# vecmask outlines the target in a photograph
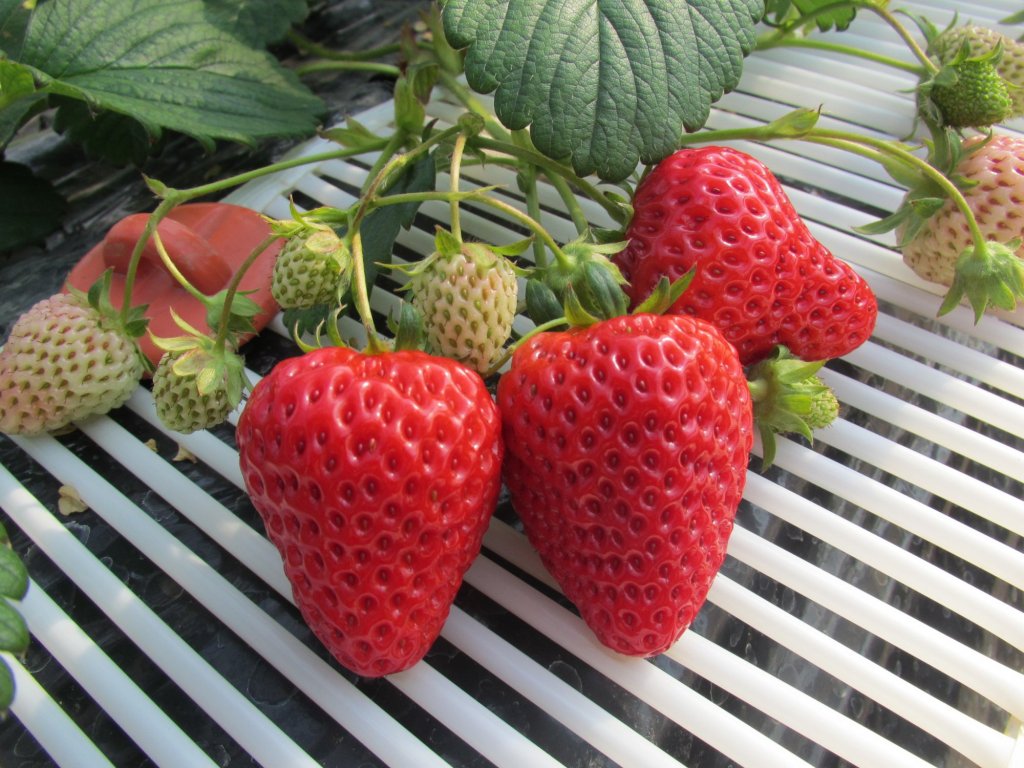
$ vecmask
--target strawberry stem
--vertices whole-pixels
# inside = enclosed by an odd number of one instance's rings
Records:
[[[466,133],[460,133],[456,138],[450,165],[450,189],[452,196],[450,203],[450,226],[452,235],[461,243],[462,239],[460,216],[460,209],[458,197],[462,159],[467,139]]]
[[[631,213],[628,208],[611,199],[592,183],[580,177],[566,166],[545,156],[534,150],[519,146],[514,143],[493,140],[478,136],[472,140],[473,146],[506,154],[538,167],[550,178],[559,176],[586,196],[601,206],[616,223],[623,225],[628,223]]]
[[[206,302],[207,296],[194,287],[178,269],[168,253],[157,228],[153,228],[152,239],[163,264],[165,268],[184,289],[194,298],[201,302]]]
[[[319,72],[334,71],[351,71],[375,73],[397,78],[402,74],[401,69],[394,65],[377,62],[350,60],[340,60],[324,59],[307,63],[294,69],[295,73],[300,77]]]
[[[493,375],[497,374],[500,370],[511,358],[517,349],[530,339],[539,334],[568,324],[568,320],[564,316],[549,320],[535,327],[517,339],[505,349],[501,356],[488,370],[483,373],[483,378],[486,379]]]
[[[829,41],[809,38],[764,36],[756,45],[756,50],[766,50],[778,47],[792,47],[833,52],[860,58],[921,76],[927,75],[926,69],[922,66],[899,59],[859,48]]]
[[[270,235],[257,245],[233,274],[226,289],[222,312],[218,326],[214,345],[214,349],[218,351],[223,350],[228,338],[230,327],[230,312],[233,301],[241,281],[244,276],[257,259],[274,241],[278,239],[276,235]]]

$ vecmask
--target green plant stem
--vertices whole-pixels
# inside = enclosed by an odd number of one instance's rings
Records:
[[[764,45],[759,42],[756,47],[757,51],[778,47],[790,47],[826,51],[857,57],[921,76],[925,75],[925,68],[916,64],[851,46],[818,39],[790,37],[771,40],[771,36],[766,36]]]
[[[214,347],[216,351],[222,351],[227,343],[230,325],[230,309],[243,277],[259,257],[278,237],[272,234],[258,244],[250,253],[245,260],[234,273],[226,288],[223,306],[222,315],[219,321]]]
[[[786,24],[773,34],[765,36],[757,42],[757,48],[763,49],[789,43],[782,42],[787,38],[792,39],[793,30],[804,26],[820,17],[836,11],[851,9],[871,11],[879,16],[892,28],[922,65],[925,72],[929,74],[936,74],[939,68],[929,58],[908,30],[893,13],[876,0],[844,0],[819,7]]]
[[[353,259],[353,277],[352,294],[357,313],[367,333],[368,350],[373,353],[382,352],[384,348],[377,334],[373,319],[363,261],[363,251],[361,235],[358,229],[353,229],[351,241],[351,252]]]
[[[159,256],[165,268],[184,289],[194,298],[201,302],[205,303],[207,297],[202,292],[195,288],[179,270],[169,255],[162,241],[162,239],[157,228],[154,228],[152,235],[153,242]]]
[[[295,67],[294,72],[300,77],[321,72],[370,72],[396,78],[402,74],[400,68],[394,65],[379,62],[324,59],[322,60],[314,61]]]
[[[302,51],[322,58],[343,61],[361,61],[375,59],[400,52],[401,46],[397,43],[390,44],[362,51],[336,51],[313,41],[293,29],[287,35],[289,41]]]
[[[450,227],[452,233],[460,244],[462,241],[462,235],[460,217],[460,209],[458,197],[462,158],[466,144],[467,136],[461,132],[456,138],[450,164],[450,183],[449,188],[452,195],[450,203]]]
[[[177,204],[174,200],[164,199],[149,217],[143,231],[134,247],[126,270],[121,309],[119,315],[122,323],[127,324],[130,318],[131,300],[132,293],[141,257],[146,245],[157,230],[159,223]]]
[[[550,177],[559,176],[572,186],[577,188],[580,192],[600,205],[619,224],[627,224],[628,212],[622,207],[612,201],[593,184],[577,175],[569,168],[533,150],[521,147],[513,143],[494,140],[476,136],[472,144],[479,148],[500,152],[517,158],[540,168]]]
[[[590,229],[590,225],[582,208],[577,197],[573,193],[570,187],[562,176],[547,176],[549,181],[558,193],[563,203],[573,222],[578,234],[582,234]]]
[[[439,80],[442,86],[447,90],[467,109],[471,112],[478,115],[484,119],[487,131],[498,140],[505,141],[512,141],[512,134],[496,118],[490,109],[485,106],[475,94],[475,93],[458,81],[456,77],[442,68],[439,72]]]
[[[913,167],[937,184],[963,215],[969,228],[976,251],[983,253],[987,251],[987,242],[968,203],[961,192],[944,174],[924,160],[890,141],[839,131],[815,128],[801,139],[808,141],[831,146],[848,151],[853,151],[851,145],[867,146]]]
[[[401,148],[406,138],[401,131],[395,131],[385,142],[378,157],[370,169],[366,180],[361,190],[361,195],[365,197],[368,193],[371,185],[377,182],[383,168],[391,162]]]
[[[530,339],[539,334],[560,326],[568,324],[568,320],[564,317],[560,317],[548,321],[537,326],[530,330],[506,348],[502,355],[483,375],[485,379],[499,372],[501,368],[509,361],[517,349]]]

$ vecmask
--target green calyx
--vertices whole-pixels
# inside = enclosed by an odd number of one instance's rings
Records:
[[[150,335],[154,345],[165,352],[171,362],[171,369],[174,375],[184,380],[193,380],[198,393],[202,398],[210,397],[219,391],[223,391],[231,408],[238,404],[249,385],[242,358],[232,349],[201,333],[172,311],[175,322],[185,331],[185,335],[174,337],[159,337]]]
[[[816,375],[826,361],[807,362],[793,356],[786,347],[779,345],[772,356],[752,366],[747,375],[753,406],[754,418],[762,440],[764,469],[774,462],[776,450],[775,435],[791,433],[798,434],[813,441],[813,430],[825,427],[832,423],[838,414],[838,402],[830,388]]]
[[[939,310],[940,315],[947,313],[959,305],[962,299],[966,296],[975,314],[975,319],[978,323],[990,305],[1011,312],[1024,298],[1024,261],[1016,254],[1022,242],[1018,237],[1006,244],[986,242],[983,249],[972,245],[959,256],[955,270],[954,279]]]
[[[543,303],[534,302],[540,311],[536,317],[531,311],[529,284],[527,309],[534,321],[539,323],[548,320],[555,303],[564,308],[567,316],[571,313],[570,323],[584,325],[625,314],[628,310],[628,298],[621,287],[627,283],[617,267],[608,257],[624,249],[626,242],[600,243],[588,242],[582,237],[563,246],[562,256],[546,267],[534,271],[532,278],[545,287],[534,287],[534,295],[543,297]],[[542,310],[545,305],[549,311]]]

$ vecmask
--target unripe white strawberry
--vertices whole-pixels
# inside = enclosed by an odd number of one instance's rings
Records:
[[[422,317],[424,333],[429,348],[437,354],[456,359],[483,374],[496,360],[510,335],[516,311],[518,288],[516,275],[509,261],[482,243],[462,243],[458,250],[446,249],[434,253],[412,270],[409,286],[412,304]]]
[[[0,355],[0,431],[14,435],[33,435],[62,429],[72,422],[92,415],[105,413],[123,404],[134,390],[143,373],[143,361],[133,337],[111,317],[107,317],[81,293],[56,294],[38,302],[17,320]]]
[[[930,44],[930,51],[944,64],[952,60],[965,41],[969,44],[971,57],[989,55],[997,46],[1002,45],[1002,56],[995,64],[996,71],[1004,80],[1010,84],[1009,95],[1013,105],[1010,117],[1018,117],[1024,115],[1024,43],[1020,42],[989,28],[976,25],[964,25],[949,28],[937,36]]]
[[[167,338],[153,338],[154,343],[165,351],[153,375],[152,394],[157,415],[163,424],[170,429],[185,434],[212,427],[224,422],[231,411],[237,406],[248,383],[244,370],[244,362],[234,350],[197,331],[179,318],[175,319],[188,333],[183,336]]]
[[[988,238],[1003,242],[1024,236],[1024,140],[1006,135],[995,135],[985,146],[968,153],[958,165],[955,173],[977,184],[962,191],[983,233]],[[940,210],[929,218],[913,240],[903,248],[903,260],[922,278],[945,285],[952,284],[957,258],[973,241],[965,218],[952,201],[947,200]],[[902,242],[902,230],[897,239]],[[974,142],[966,144],[969,149]]]
[[[310,232],[301,232],[289,238],[276,258],[272,274],[271,293],[282,308],[307,308],[322,304],[336,304],[347,288],[351,278],[351,255],[343,240],[333,231],[328,229],[317,229]]]
[[[1024,168],[1024,138],[1007,135],[996,135],[986,142],[982,136],[964,143],[965,153],[953,172],[967,182],[962,193],[988,243],[992,258],[987,261],[967,258],[973,250],[973,240],[966,218],[951,200],[946,200],[939,210],[924,221],[912,239],[902,247],[904,261],[920,276],[929,281],[958,288],[951,294],[957,302],[965,292],[976,310],[983,304],[971,296],[973,290],[979,298],[987,298],[986,303],[1011,309],[1024,293]],[[897,230],[897,242],[904,243],[906,235],[903,227]],[[945,308],[956,303],[947,297]],[[973,281],[979,285],[976,291],[968,284]]]

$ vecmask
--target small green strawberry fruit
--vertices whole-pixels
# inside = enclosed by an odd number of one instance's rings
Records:
[[[294,309],[307,308],[323,304],[337,304],[347,289],[351,279],[352,259],[347,244],[331,229],[314,229],[301,232],[290,237],[278,255],[274,265],[271,287],[272,295],[282,308]]]
[[[943,124],[952,128],[985,127],[1002,122],[1012,114],[1013,104],[1007,84],[996,69],[1000,49],[979,57],[966,57],[967,47],[961,53],[948,64],[933,83],[930,90],[930,97],[941,114]]]
[[[438,237],[439,249],[409,271],[411,278],[407,287],[411,294],[411,302],[422,318],[426,344],[434,353],[457,360],[480,373],[486,372],[497,359],[510,335],[517,307],[518,287],[517,275],[509,261],[492,247],[481,243],[459,243],[447,233]]]
[[[966,42],[971,56],[978,57],[990,54],[999,46],[1002,50],[1002,55],[994,64],[996,71],[1009,86],[1008,93],[1012,103],[1011,117],[1024,116],[1024,43],[988,28],[976,25],[962,25],[948,28],[933,39],[929,46],[929,51],[943,64],[950,63]]]
[[[76,291],[54,295],[35,304],[17,320],[0,355],[0,432],[12,435],[33,435],[60,430],[77,420],[107,412],[122,405],[133,392],[144,371],[144,362],[135,339],[144,331],[145,324],[140,311],[131,310],[127,324],[109,303],[110,272],[87,294]]]
[[[779,345],[771,356],[750,367],[747,377],[753,405],[753,416],[762,440],[763,466],[768,467],[773,463],[776,450],[775,434],[797,433],[812,441],[812,430],[828,427],[838,415],[839,403],[832,390],[816,375],[826,361],[807,362],[795,357],[785,346]]]
[[[237,406],[248,383],[242,359],[230,348],[200,333],[176,316],[176,321],[188,332],[184,336],[168,338],[153,337],[154,344],[165,351],[152,377],[152,394],[157,414],[162,423],[170,429],[185,434],[212,427],[225,421],[229,413]]]

